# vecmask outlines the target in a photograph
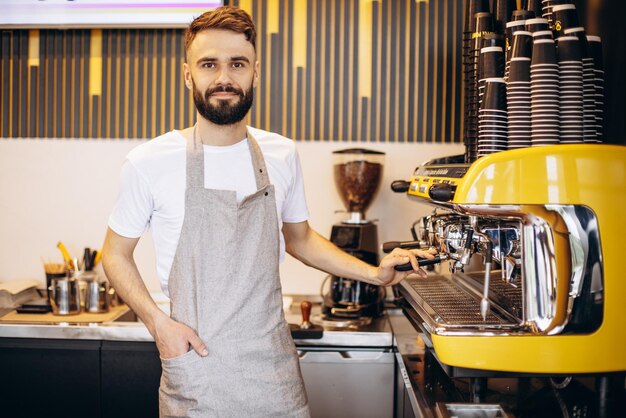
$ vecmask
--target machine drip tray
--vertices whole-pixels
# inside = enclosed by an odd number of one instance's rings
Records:
[[[434,326],[440,325],[449,328],[474,327],[512,327],[516,329],[520,323],[496,304],[492,302],[492,308],[484,321],[480,312],[480,296],[451,278],[444,276],[430,276],[426,278],[410,277],[400,284],[400,290],[414,308],[429,318]]]

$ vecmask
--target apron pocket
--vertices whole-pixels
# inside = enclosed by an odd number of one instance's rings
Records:
[[[181,355],[171,358],[161,358],[162,366],[164,369],[183,365],[188,363],[197,361],[202,358],[197,354],[195,350],[191,349],[190,351]]]
[[[206,402],[207,390],[206,379],[204,379],[206,364],[198,354],[193,350],[182,355],[168,359],[161,359],[162,367],[162,372],[159,391],[159,399],[160,415],[163,417],[194,417],[198,416],[191,411],[198,411],[203,402]]]

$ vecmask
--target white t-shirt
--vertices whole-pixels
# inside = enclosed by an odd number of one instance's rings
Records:
[[[151,226],[156,253],[157,272],[163,291],[168,294],[167,282],[183,224],[186,181],[186,140],[179,131],[171,131],[133,149],[127,156],[122,169],[119,196],[108,223],[109,227],[119,235],[130,238],[138,238]],[[271,183],[275,188],[280,245],[280,260],[284,260],[285,246],[282,230],[282,222],[295,223],[307,220],[309,215],[306,202],[300,162],[294,142],[277,134],[253,128],[249,129],[258,142],[264,157]],[[238,202],[257,190],[253,171],[252,160],[247,139],[230,146],[204,146],[205,172],[205,187],[209,189],[236,190]]]

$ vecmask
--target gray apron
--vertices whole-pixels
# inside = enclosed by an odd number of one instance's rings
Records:
[[[159,399],[161,417],[310,417],[296,350],[283,314],[281,288],[279,277],[279,239],[274,186],[270,184],[263,156],[256,141],[248,131],[248,139],[258,191],[238,203],[235,191],[204,189],[204,156],[202,144],[193,131],[193,140],[187,140],[185,216],[169,279],[172,318],[193,328],[207,346],[209,353],[207,357],[201,357],[193,350],[175,358],[163,359]]]

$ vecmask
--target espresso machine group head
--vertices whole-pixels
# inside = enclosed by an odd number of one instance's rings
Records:
[[[448,260],[438,273],[423,279],[413,276],[401,283],[398,289],[405,299],[406,310],[425,331],[439,360],[446,365],[462,368],[521,373],[575,374],[619,372],[626,370],[626,358],[622,345],[626,315],[626,282],[623,278],[622,232],[626,229],[626,147],[587,144],[538,147],[501,152],[484,157],[469,165],[453,160],[434,160],[418,167],[403,189],[411,199],[433,206],[435,212],[418,222],[418,242],[434,247]]]

